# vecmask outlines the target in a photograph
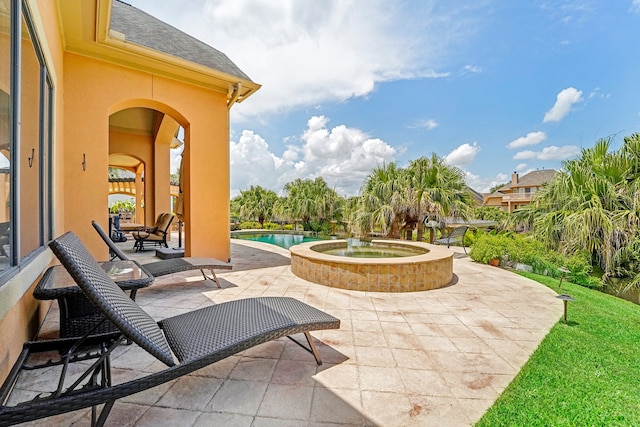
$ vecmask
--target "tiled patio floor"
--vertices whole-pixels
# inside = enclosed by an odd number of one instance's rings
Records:
[[[462,254],[457,254],[453,264],[458,283],[446,288],[424,292],[395,294],[371,293],[334,289],[305,281],[292,274],[289,265],[288,251],[263,243],[232,240],[232,270],[217,273],[224,288],[219,290],[209,281],[203,281],[199,271],[164,277],[138,293],[137,302],[155,318],[159,319],[208,305],[239,298],[257,296],[292,296],[341,318],[341,329],[314,333],[324,364],[317,367],[313,357],[285,338],[256,347],[175,381],[117,401],[106,425],[122,426],[468,426],[478,421],[512,379],[562,313],[562,304],[550,289],[504,270],[474,263]],[[159,363],[135,346],[125,346],[116,353],[113,363],[117,378],[132,378],[160,368]],[[43,420],[33,425],[89,425],[89,410]],[[43,331],[55,329],[58,314],[54,303]]]

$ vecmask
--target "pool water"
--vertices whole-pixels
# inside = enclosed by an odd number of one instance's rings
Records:
[[[370,258],[391,258],[413,256],[424,254],[427,251],[408,248],[393,247],[393,248],[373,246],[355,246],[349,247],[335,248],[321,251],[321,253],[331,255],[347,257]]]
[[[303,243],[331,239],[331,237],[326,236],[322,238],[311,237],[302,235],[284,234],[268,234],[257,233],[253,234],[239,234],[232,237],[235,238],[256,241],[276,245],[283,248],[288,249],[292,246]]]

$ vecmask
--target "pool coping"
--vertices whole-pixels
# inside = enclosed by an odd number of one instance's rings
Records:
[[[298,244],[289,248],[291,259],[291,271],[300,278],[328,287],[371,292],[412,292],[438,289],[449,285],[454,282],[453,265],[454,252],[449,249],[420,242],[372,239],[372,243],[392,247],[417,247],[429,252],[411,256],[387,258],[362,258],[331,255],[313,250],[314,247],[336,248],[346,246],[347,240],[320,241]]]
[[[444,258],[453,257],[454,252],[448,248],[420,242],[378,239],[374,239],[370,242],[388,246],[404,246],[417,247],[426,250],[427,253],[410,256],[394,258],[384,258],[386,263],[393,264],[406,264],[432,262],[440,261]],[[338,260],[345,264],[378,264],[381,258],[368,258],[346,257],[326,254],[313,250],[312,247],[319,246],[324,246],[328,249],[331,247],[340,247],[348,241],[344,239],[336,240],[325,240],[303,243],[292,246],[289,250],[291,254],[306,257],[312,256],[319,261],[323,261],[330,262]]]

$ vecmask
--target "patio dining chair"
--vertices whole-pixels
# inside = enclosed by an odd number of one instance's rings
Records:
[[[448,235],[445,235],[439,239],[434,240],[434,244],[447,245],[447,248],[449,248],[451,244],[461,244],[466,255],[466,248],[464,243],[464,239],[465,235],[468,230],[469,226],[458,226],[453,229]]]
[[[135,241],[134,246],[134,251],[143,251],[145,243],[168,247],[167,240],[167,236],[169,232],[169,228],[175,216],[173,213],[160,213],[153,227],[145,227],[139,230],[134,231],[131,233]]]
[[[147,272],[155,278],[180,272],[194,270],[200,270],[205,280],[210,280],[216,283],[217,287],[221,289],[221,284],[215,273],[214,269],[232,270],[232,265],[214,258],[196,257],[181,257],[147,263],[143,265]],[[104,242],[109,247],[110,255],[110,260],[117,258],[121,260],[130,260],[130,258],[120,250],[97,222],[94,219],[91,224]],[[210,276],[205,273],[205,270],[209,270]]]
[[[117,399],[134,394],[178,378],[252,347],[282,337],[303,332],[309,347],[294,341],[313,354],[318,364],[322,363],[309,331],[340,328],[339,319],[295,299],[286,297],[261,297],[236,300],[206,307],[156,322],[118,287],[98,264],[75,234],[68,232],[50,243],[51,249],[87,297],[120,331],[114,334],[92,335],[90,330],[80,339],[27,342],[0,391],[0,425],[11,425],[91,407],[92,425],[103,426]],[[111,373],[111,353],[127,338],[166,366],[164,369],[122,382]],[[51,385],[51,392],[37,395],[34,399],[19,403],[12,400],[12,391],[17,390],[17,397],[23,396],[18,379],[25,370],[42,369],[49,370],[53,366],[62,366],[58,382]],[[61,350],[60,360],[49,360],[35,367],[28,361],[33,353]],[[94,349],[88,353],[87,345]],[[98,405],[103,405],[99,414]]]

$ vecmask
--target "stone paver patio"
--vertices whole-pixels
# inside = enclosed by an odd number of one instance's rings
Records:
[[[386,294],[334,289],[302,280],[290,272],[288,251],[268,244],[232,239],[232,270],[217,273],[224,288],[219,290],[209,281],[203,281],[199,271],[164,277],[139,292],[136,301],[155,318],[159,319],[224,301],[252,296],[288,296],[300,299],[341,319],[341,329],[314,333],[324,364],[318,367],[312,356],[286,338],[267,343],[226,359],[178,380],[120,400],[115,405],[107,422],[110,426],[336,426],[467,426],[477,422],[509,383],[562,314],[562,304],[550,289],[502,269],[475,263],[459,252],[454,261],[455,285],[426,292]],[[160,363],[135,346],[125,346],[118,350],[113,360],[116,378],[131,378],[163,368]],[[90,416],[86,410],[42,420],[31,425],[89,425]],[[52,336],[57,328],[57,304],[53,304],[43,327],[43,335]],[[41,378],[27,386],[37,390],[37,384],[53,379]]]

